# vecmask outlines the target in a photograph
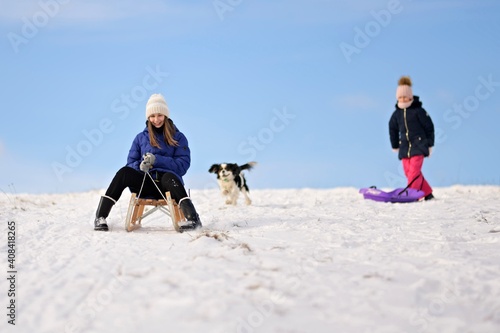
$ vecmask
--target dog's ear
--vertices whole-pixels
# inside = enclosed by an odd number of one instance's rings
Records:
[[[232,163],[233,164],[229,164],[230,169],[233,173],[234,174],[236,175],[240,173],[241,171],[240,166],[239,168],[238,164]]]
[[[213,164],[208,171],[210,173],[216,173],[216,174],[218,173],[220,169],[220,165],[218,164]]]

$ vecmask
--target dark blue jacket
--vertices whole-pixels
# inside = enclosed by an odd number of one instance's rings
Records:
[[[430,116],[423,108],[418,96],[414,96],[412,104],[407,109],[400,109],[396,103],[396,108],[391,117],[389,123],[389,130],[391,146],[395,149],[399,148],[399,159],[420,155],[429,156],[429,147],[434,147],[434,126]]]
[[[139,133],[135,138],[130,149],[127,160],[127,166],[140,170],[139,166],[145,153],[149,152],[155,155],[155,161],[153,167],[150,172],[158,171],[159,172],[170,172],[176,175],[184,185],[182,178],[186,173],[190,166],[190,151],[187,139],[177,128],[173,138],[178,142],[178,146],[171,146],[166,143],[162,133],[154,133],[161,147],[161,148],[152,147],[150,143],[148,127],[146,127],[143,132]]]

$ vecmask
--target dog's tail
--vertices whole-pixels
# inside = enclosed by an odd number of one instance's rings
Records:
[[[256,164],[257,166],[257,162],[249,162],[245,164],[244,164],[240,166],[239,166],[241,170],[251,170]]]

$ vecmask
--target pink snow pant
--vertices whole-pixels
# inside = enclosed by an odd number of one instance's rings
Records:
[[[404,171],[408,181],[409,185],[417,176],[422,175],[417,179],[416,179],[410,187],[417,190],[422,190],[424,193],[424,197],[432,193],[432,189],[426,180],[421,172],[422,167],[424,159],[424,155],[416,155],[418,156],[413,156],[409,158],[403,158],[402,160]]]

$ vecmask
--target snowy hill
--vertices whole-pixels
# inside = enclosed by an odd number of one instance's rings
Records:
[[[245,206],[241,197],[238,207],[227,207],[217,190],[192,190],[191,194],[204,224],[203,230],[181,234],[175,233],[167,217],[159,212],[144,221],[142,229],[129,233],[123,227],[129,195],[126,191],[108,219],[111,229],[109,233],[93,231],[92,219],[102,191],[57,195],[1,194],[0,199],[2,226],[2,269],[8,278],[8,222],[15,221],[15,297],[6,297],[11,282],[3,277],[0,287],[4,318],[0,326],[0,332],[114,332],[271,332],[275,333],[344,332],[370,333],[433,332],[500,332],[500,186],[455,186],[435,189],[436,200],[409,204],[388,204],[364,200],[355,188],[282,190],[255,190],[251,192],[253,206]],[[12,298],[15,302],[15,326],[8,324],[9,305]]]

